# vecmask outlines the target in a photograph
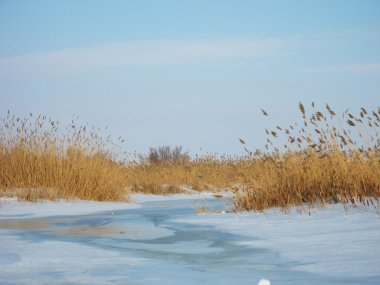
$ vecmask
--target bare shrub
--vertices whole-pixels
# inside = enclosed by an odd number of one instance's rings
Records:
[[[190,159],[188,152],[183,152],[182,147],[183,146],[177,146],[173,148],[169,146],[161,146],[157,148],[155,148],[151,147],[149,151],[148,160],[148,162],[152,164],[167,163],[177,164],[178,163],[184,163],[189,161]]]

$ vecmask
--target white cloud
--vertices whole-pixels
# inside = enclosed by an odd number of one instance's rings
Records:
[[[379,73],[380,71],[380,63],[361,63],[359,64],[354,64],[338,65],[321,67],[305,69],[302,70],[303,73],[318,74],[336,74],[340,73],[347,74],[353,74],[364,75],[374,73]]]
[[[5,58],[0,58],[0,74],[15,73],[45,73],[49,74],[54,73],[66,73],[79,72],[97,69],[104,69],[116,67],[128,68],[129,67],[144,67],[174,65],[201,62],[220,61],[249,58],[271,56],[291,50],[299,44],[296,40],[271,38],[263,40],[244,39],[240,38],[238,39],[200,40],[165,40],[130,42],[123,42],[100,45],[90,47],[67,49],[50,52],[29,54],[20,56]]]

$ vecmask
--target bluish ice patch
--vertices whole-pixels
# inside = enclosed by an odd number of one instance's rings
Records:
[[[0,252],[0,266],[3,265],[8,265],[21,261],[21,259],[22,259],[20,255],[15,253],[9,252]]]

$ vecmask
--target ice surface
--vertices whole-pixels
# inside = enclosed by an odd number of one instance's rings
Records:
[[[294,269],[336,277],[343,276],[347,277],[376,276],[380,282],[380,217],[375,209],[363,207],[344,209],[342,205],[329,205],[328,207],[311,210],[310,214],[301,214],[293,209],[287,214],[271,210],[263,214],[255,213],[243,213],[220,215],[210,215],[199,217],[188,217],[176,220],[176,222],[203,225],[211,225],[226,232],[242,235],[247,238],[237,243],[255,248],[263,248],[272,250],[280,254],[285,259],[298,262]]]
[[[0,204],[0,284],[188,284],[257,284],[260,279],[268,279],[273,284],[380,284],[380,253],[378,245],[380,241],[380,218],[375,210],[366,208],[353,208],[346,212],[340,205],[312,211],[310,215],[297,213],[294,209],[287,214],[272,210],[264,214],[252,213],[227,213],[231,203],[230,198],[217,199],[210,193],[192,195],[147,196],[139,195],[132,197],[133,204],[118,203],[70,202],[48,202],[33,204],[8,200]],[[213,214],[197,214],[198,208],[210,210]]]

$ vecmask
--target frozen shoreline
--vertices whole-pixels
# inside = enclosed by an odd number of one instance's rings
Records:
[[[181,194],[157,195],[136,193],[131,195],[129,202],[102,202],[78,200],[66,200],[48,201],[34,202],[18,201],[16,197],[8,198],[0,197],[0,219],[34,218],[53,216],[67,216],[74,215],[91,214],[99,212],[111,211],[140,208],[143,203],[154,201],[167,201],[178,200],[201,199],[205,199],[212,198],[214,194],[209,192],[193,192]]]
[[[107,202],[83,201],[82,200],[64,201],[51,201],[33,202],[17,201],[17,199],[2,199],[0,202],[0,219],[36,218],[52,216],[64,216],[75,215],[90,214],[98,212],[137,208],[141,206],[133,203]]]

